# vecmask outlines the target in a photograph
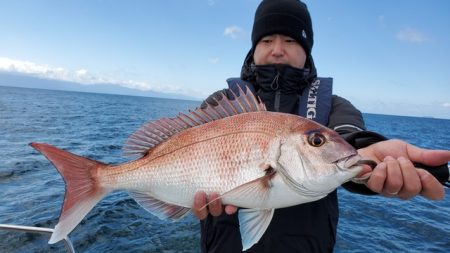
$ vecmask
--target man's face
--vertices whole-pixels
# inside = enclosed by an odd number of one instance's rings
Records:
[[[275,34],[273,35],[265,36],[257,43],[253,57],[256,65],[277,64],[287,64],[293,67],[300,68],[304,68],[307,56],[304,50],[298,42],[290,37],[283,35]]]

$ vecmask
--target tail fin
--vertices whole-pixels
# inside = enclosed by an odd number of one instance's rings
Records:
[[[49,241],[49,245],[55,243],[65,238],[78,224],[84,217],[109,191],[101,188],[98,182],[97,173],[98,169],[108,165],[82,157],[43,143],[30,143],[31,146],[40,152],[50,160],[62,176],[65,182],[65,194],[64,201],[58,224],[57,224],[53,233]]]

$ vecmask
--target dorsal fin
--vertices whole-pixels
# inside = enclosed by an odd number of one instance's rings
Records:
[[[151,149],[160,143],[164,141],[173,135],[186,129],[204,124],[216,120],[243,113],[261,111],[266,111],[265,105],[246,87],[245,93],[239,86],[239,94],[235,94],[230,88],[230,91],[235,99],[229,99],[226,94],[222,92],[222,98],[219,100],[214,99],[217,104],[214,106],[209,104],[204,108],[199,107],[193,111],[189,111],[187,114],[181,113],[176,118],[164,118],[157,120],[151,121],[145,124],[129,137],[123,149],[125,154],[136,156],[144,156]]]

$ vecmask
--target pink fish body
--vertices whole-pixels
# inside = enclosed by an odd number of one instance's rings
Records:
[[[249,91],[241,92],[233,101],[224,97],[217,105],[198,109],[171,119],[166,118],[147,123],[129,138],[126,148],[130,153],[143,156],[141,158],[119,165],[109,165],[87,159],[56,148],[47,144],[34,143],[30,144],[45,155],[56,167],[66,182],[66,193],[61,216],[49,243],[54,243],[64,238],[105,195],[116,190],[126,190],[143,207],[160,218],[180,219],[190,211],[196,192],[201,191],[208,193],[216,192],[220,194],[223,203],[246,208],[238,210],[244,251],[256,243],[270,224],[274,209],[296,205],[317,200],[324,197],[343,183],[352,179],[363,169],[358,163],[360,159],[355,150],[335,132],[307,119],[294,115],[266,111],[264,106]]]

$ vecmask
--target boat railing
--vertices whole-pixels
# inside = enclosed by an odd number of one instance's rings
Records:
[[[4,224],[0,224],[0,230],[4,230],[15,231],[31,233],[50,234],[50,235],[53,233],[54,229],[50,228],[38,227],[28,226],[16,225]],[[75,251],[72,243],[69,237],[65,237],[63,240],[68,253],[75,253]]]

